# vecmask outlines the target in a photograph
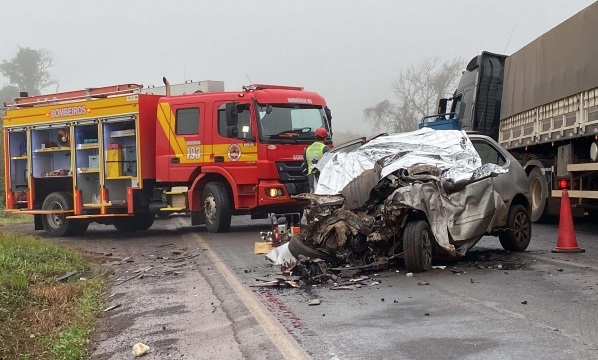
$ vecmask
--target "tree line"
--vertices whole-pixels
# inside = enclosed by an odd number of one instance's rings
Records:
[[[40,95],[43,89],[57,84],[57,81],[51,77],[50,70],[54,64],[52,54],[48,51],[44,49],[32,49],[28,47],[19,47],[19,49],[14,57],[9,60],[2,60],[0,63],[0,73],[8,81],[0,89],[0,129],[2,126],[2,121],[4,113],[4,103],[10,101],[19,96],[21,92],[27,92],[29,96]],[[0,156],[1,160],[0,165],[0,206],[3,206],[5,201],[4,160],[4,137],[0,135]]]

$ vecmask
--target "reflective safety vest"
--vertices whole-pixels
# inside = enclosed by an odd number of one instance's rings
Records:
[[[313,166],[317,164],[319,160],[323,156],[326,145],[322,142],[316,141],[307,148],[305,152],[305,159],[307,166],[307,174],[312,174]]]

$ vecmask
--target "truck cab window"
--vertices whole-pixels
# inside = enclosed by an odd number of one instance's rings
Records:
[[[491,163],[496,164],[502,166],[507,162],[501,153],[491,145],[487,143],[478,141],[471,142],[480,156],[482,164],[486,164]]]
[[[251,114],[250,109],[246,109],[238,113],[238,126],[237,126],[239,137],[246,138],[250,138],[252,134],[251,123]],[[227,137],[227,129],[225,104],[218,107],[218,131],[219,135],[223,137]]]
[[[199,133],[199,108],[187,108],[185,109],[178,109],[176,113],[176,117],[175,121],[176,127],[176,135],[193,135]]]

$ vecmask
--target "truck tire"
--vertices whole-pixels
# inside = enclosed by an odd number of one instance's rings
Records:
[[[517,204],[512,206],[509,212],[507,225],[508,229],[506,232],[499,234],[499,238],[502,248],[508,251],[519,252],[525,251],[530,243],[531,235],[531,221],[529,213],[526,207]]]
[[[531,200],[531,221],[536,222],[541,222],[546,219],[547,213],[548,185],[546,178],[539,167],[534,167],[528,176],[528,180],[530,189]]]
[[[403,238],[404,259],[407,270],[411,272],[423,272],[431,269],[432,263],[432,243],[434,240],[430,225],[425,220],[417,220],[408,223],[405,228]]]
[[[51,214],[41,215],[42,225],[47,234],[54,237],[58,237],[76,235],[80,235],[81,233],[75,230],[81,230],[81,222],[65,219],[69,215],[66,213],[59,214]],[[46,197],[42,205],[42,210],[71,210],[73,207],[73,198],[71,194],[66,192],[53,192]]]
[[[335,256],[323,251],[316,249],[310,247],[304,244],[300,235],[296,234],[291,237],[289,242],[288,249],[293,256],[298,259],[299,255],[300,255],[314,259],[318,258],[328,263],[334,263],[338,260]]]
[[[155,219],[155,215],[151,213],[137,213],[131,217],[118,217],[114,218],[113,225],[120,231],[126,232],[137,231],[141,231],[149,229],[153,224]]]
[[[223,183],[217,182],[212,182],[207,184],[203,190],[202,195],[203,212],[206,225],[208,232],[215,233],[227,232],[230,227],[232,212],[231,206],[232,202],[226,187]]]

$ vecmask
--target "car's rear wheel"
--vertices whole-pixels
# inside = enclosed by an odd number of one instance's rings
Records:
[[[526,250],[531,240],[531,219],[528,210],[523,205],[516,205],[512,206],[508,216],[507,231],[499,234],[499,239],[502,246],[505,250],[517,252],[521,252]]]
[[[407,270],[413,272],[422,272],[431,269],[432,263],[432,245],[434,238],[429,224],[423,220],[417,220],[408,223],[405,228],[403,238],[403,243],[404,259]]]

